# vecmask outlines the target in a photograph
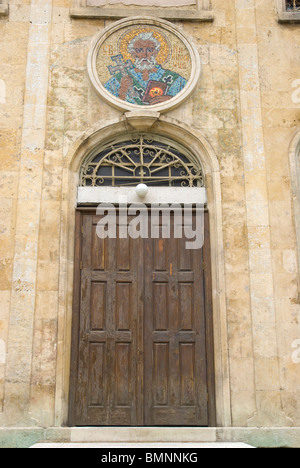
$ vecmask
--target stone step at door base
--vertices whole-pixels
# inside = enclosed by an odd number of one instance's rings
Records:
[[[78,442],[76,443],[41,443],[33,445],[31,448],[40,449],[58,448],[75,449],[79,448],[100,449],[122,449],[126,450],[135,449],[152,449],[150,450],[159,449],[163,450],[166,449],[188,449],[191,457],[192,455],[191,449],[232,449],[255,448],[251,446],[243,443],[222,442],[198,443],[126,443],[90,443],[86,442],[82,443]],[[118,451],[114,456],[118,456]],[[140,455],[136,455],[137,459]]]
[[[218,440],[217,432],[217,428],[183,427],[74,427],[72,428],[65,428],[68,432],[68,437],[65,433],[65,439],[49,440],[47,442],[34,444],[31,448],[87,448],[110,449],[143,449],[147,448],[152,449],[186,449],[217,448],[254,448],[242,442],[235,442],[228,440]],[[63,434],[56,433],[58,437],[62,437]]]

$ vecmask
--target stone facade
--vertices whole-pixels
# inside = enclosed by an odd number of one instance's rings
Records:
[[[278,23],[277,0],[212,0],[210,13],[215,21],[180,21],[180,11],[195,2],[173,2],[178,19],[175,23],[197,46],[202,62],[202,76],[195,93],[176,109],[164,114],[152,128],[191,145],[202,155],[207,178],[208,204],[211,214],[211,230],[216,363],[217,424],[224,427],[295,428],[300,427],[300,303],[299,282],[300,200],[298,159],[300,136],[300,25]],[[0,384],[0,427],[59,427],[67,424],[72,305],[74,214],[79,167],[89,147],[94,141],[127,129],[123,114],[100,99],[88,79],[86,61],[92,38],[115,20],[69,16],[75,4],[70,0],[9,0],[9,13],[0,15]],[[125,16],[130,16],[135,8],[127,1],[120,5]]]

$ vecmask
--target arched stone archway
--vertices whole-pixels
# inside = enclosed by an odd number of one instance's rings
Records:
[[[152,117],[139,115],[139,121],[145,130],[151,128],[151,133],[162,136],[187,147],[194,157],[199,159],[205,176],[207,193],[208,207],[210,218],[213,306],[214,315],[213,320],[214,336],[216,391],[217,426],[231,426],[230,391],[229,382],[227,334],[224,263],[222,224],[221,191],[219,165],[214,150],[200,132],[189,127],[176,120],[161,116]],[[60,299],[58,353],[56,397],[56,421],[57,425],[65,424],[67,420],[71,338],[72,306],[73,271],[75,219],[75,210],[80,168],[87,155],[105,142],[132,129],[129,118],[123,117],[117,120],[98,122],[95,126],[83,134],[72,147],[66,156],[63,177],[63,196],[61,242],[60,291]]]

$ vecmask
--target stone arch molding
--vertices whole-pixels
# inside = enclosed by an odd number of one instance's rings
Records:
[[[117,135],[125,134],[129,131],[135,130],[140,132],[149,130],[153,134],[161,135],[185,146],[199,158],[203,168],[204,173],[208,176],[219,171],[219,162],[213,149],[202,133],[194,129],[175,119],[160,115],[158,112],[140,111],[126,113],[118,119],[97,122],[93,127],[84,133],[75,143],[67,153],[65,161],[65,168],[69,168],[71,172],[79,172],[82,164],[86,156],[93,150],[107,140],[111,140]]]
[[[66,155],[63,173],[63,194],[61,240],[60,293],[59,330],[56,400],[56,420],[58,425],[66,423],[68,411],[69,377],[71,340],[72,305],[75,216],[75,210],[77,202],[77,190],[81,165],[90,152],[101,146],[101,144],[129,131],[151,129],[151,133],[162,136],[187,147],[200,161],[205,175],[208,205],[210,216],[212,269],[213,309],[215,359],[217,426],[231,426],[231,414],[226,314],[225,281],[222,227],[221,191],[219,164],[213,148],[200,132],[174,119],[164,116],[147,114],[143,117],[129,114],[114,120],[108,121],[100,121],[80,137]]]

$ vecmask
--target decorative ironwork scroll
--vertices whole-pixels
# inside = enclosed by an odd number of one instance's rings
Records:
[[[96,187],[99,186],[116,186],[114,187],[134,186],[140,183],[155,186],[182,187],[199,187],[204,186],[204,180],[202,168],[191,162],[193,158],[182,148],[178,149],[175,145],[170,144],[167,139],[157,137],[149,135],[133,135],[129,138],[113,144],[109,144],[97,153],[89,157],[82,166],[80,177],[80,185]]]
[[[300,11],[300,0],[286,0],[286,11]]]

